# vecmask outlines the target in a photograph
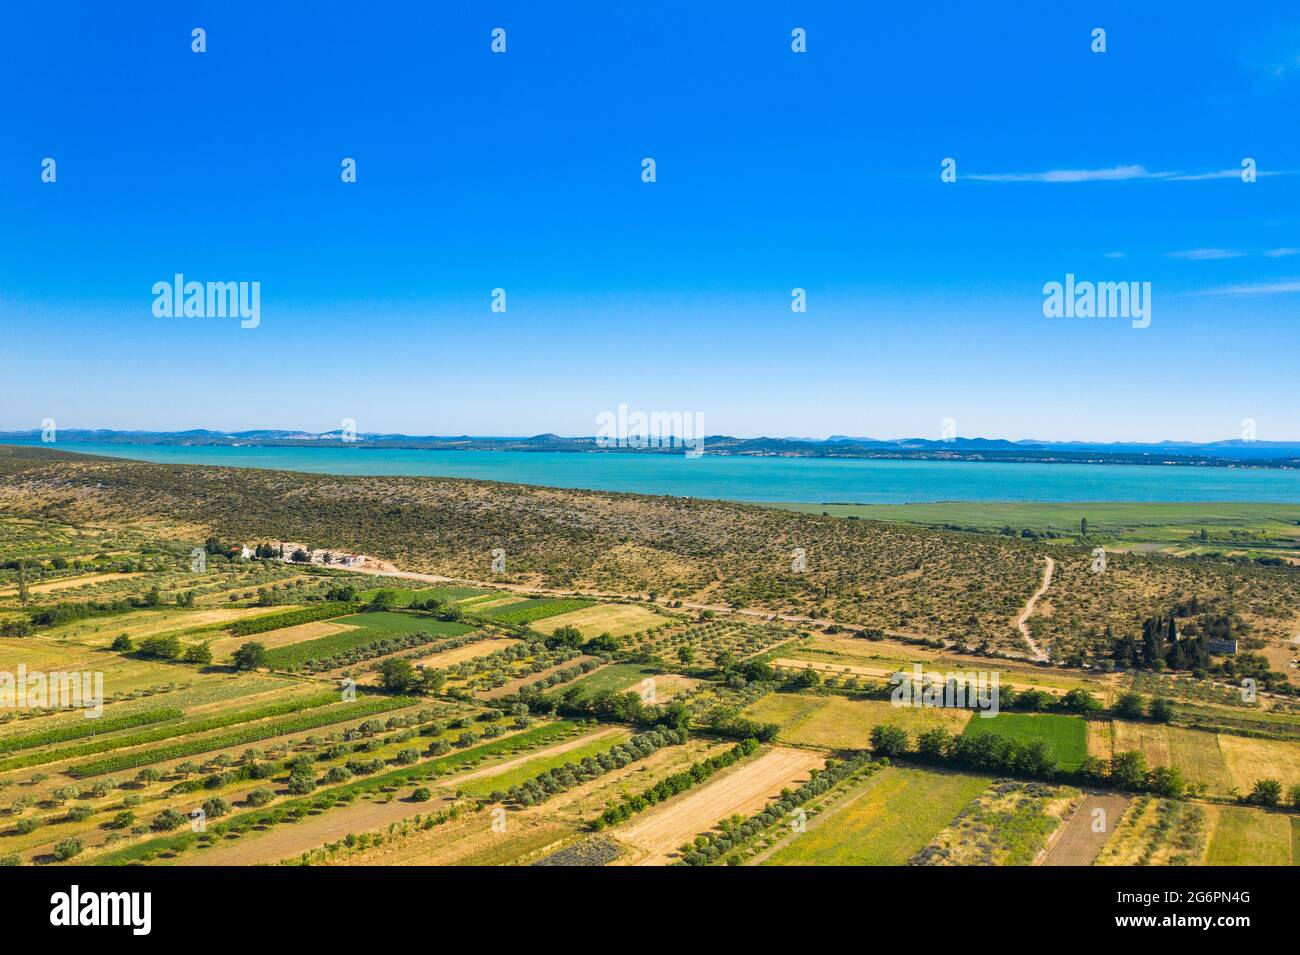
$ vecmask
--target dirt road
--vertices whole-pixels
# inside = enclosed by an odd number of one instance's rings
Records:
[[[1055,566],[1053,558],[1045,557],[1046,565],[1041,586],[1029,599],[1017,622],[1018,627],[1031,651],[1032,656],[1035,660],[1044,662],[1049,660],[1048,654],[1041,649],[1032,638],[1027,623],[1038,601],[1046,592],[1050,586]]]

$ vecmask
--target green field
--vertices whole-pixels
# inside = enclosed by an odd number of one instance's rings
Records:
[[[923,848],[972,800],[990,784],[989,777],[934,772],[891,766],[872,775],[857,792],[809,825],[807,832],[796,835],[762,864],[770,865],[902,865]]]
[[[1018,741],[1042,739],[1047,742],[1059,767],[1068,770],[1077,769],[1087,755],[1087,722],[1080,717],[1055,714],[1025,714],[1004,712],[993,718],[973,717],[966,725],[962,735],[972,736],[982,733],[992,733]]]
[[[1210,836],[1206,859],[1206,865],[1242,865],[1287,866],[1294,864],[1291,847],[1295,819],[1279,813],[1271,813],[1255,809],[1224,806],[1216,808],[1217,821]]]
[[[642,680],[656,676],[660,672],[651,666],[629,663],[606,666],[564,687],[560,692],[573,688],[580,688],[579,699],[587,699],[602,691],[609,690],[620,692],[637,689]]]
[[[408,607],[415,601],[425,601],[432,598],[449,603],[492,592],[482,588],[466,586],[438,586],[413,589],[395,589],[390,586],[373,588],[361,591],[358,595],[359,599],[364,602],[373,599],[378,593],[385,592],[391,594],[392,606],[401,608]]]
[[[266,665],[275,669],[293,669],[313,660],[328,660],[336,656],[398,634],[421,632],[441,636],[458,636],[472,631],[474,627],[464,624],[440,621],[430,617],[408,617],[420,625],[408,625],[402,630],[394,629],[382,621],[379,628],[364,626],[319,638],[273,648],[266,653]],[[339,622],[376,617],[401,617],[406,615],[379,613],[343,618]]]
[[[593,605],[595,601],[578,598],[529,598],[481,611],[478,615],[505,625],[524,625],[534,621],[580,609]],[[469,610],[473,612],[472,606]]]

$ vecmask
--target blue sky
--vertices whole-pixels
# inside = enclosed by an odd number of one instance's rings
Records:
[[[1238,438],[1243,417],[1256,419],[1259,439],[1299,438],[1300,251],[1300,9],[1271,3],[936,4],[535,4],[319,3],[292,14],[273,3],[8,4],[0,19],[0,430],[35,427],[48,416],[65,428],[337,428],[348,417],[364,432],[591,435],[601,410],[699,410],[711,434],[937,436],[946,417],[966,436],[1103,440]],[[261,282],[261,324],[153,317],[151,285],[181,272],[190,280]],[[1152,282],[1152,322],[1044,318],[1042,286],[1069,273],[1086,280]],[[1234,172],[1251,156],[1262,174],[1248,185]],[[507,53],[490,53],[492,28],[507,29]],[[943,158],[957,159],[958,182],[939,182]],[[357,159],[358,182],[340,182],[342,158]],[[808,53],[790,51],[792,28],[806,28]],[[193,27],[207,29],[207,53],[190,52]],[[807,313],[790,312],[793,287],[807,289]],[[489,311],[494,287],[507,289],[508,312]],[[57,183],[41,183],[42,158],[57,160]],[[657,160],[657,183],[641,182],[642,158]],[[1106,53],[1090,52],[1092,28],[1106,29]]]

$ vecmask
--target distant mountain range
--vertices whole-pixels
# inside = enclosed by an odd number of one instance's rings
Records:
[[[946,441],[917,438],[889,439],[835,435],[824,440],[808,438],[742,438],[714,434],[703,439],[707,455],[726,455],[1024,462],[1115,463],[1299,468],[1300,441],[1257,441],[1229,440],[1206,443],[1167,441],[1156,443],[1103,443],[961,438]],[[448,450],[493,450],[610,453],[682,453],[682,448],[600,447],[595,437],[565,437],[550,433],[526,437],[490,436],[448,436],[358,433],[354,436],[341,430],[320,433],[271,429],[225,432],[198,429],[178,432],[60,429],[57,433],[58,444],[93,443],[123,445],[328,447]],[[0,442],[39,443],[42,432],[36,430],[0,433]]]

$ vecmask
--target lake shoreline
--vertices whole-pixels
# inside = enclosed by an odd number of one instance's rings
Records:
[[[165,464],[212,465],[347,476],[458,478],[555,488],[669,496],[758,504],[845,505],[971,503],[1078,503],[1097,502],[1180,503],[1236,502],[1279,505],[1300,504],[1300,472],[1278,469],[1224,467],[1160,469],[1144,465],[1113,464],[1107,467],[1073,464],[843,459],[722,455],[688,459],[678,455],[581,454],[559,451],[446,451],[370,449],[366,455],[348,455],[350,449],[318,447],[142,445],[34,442],[16,447],[42,447],[74,453]]]

